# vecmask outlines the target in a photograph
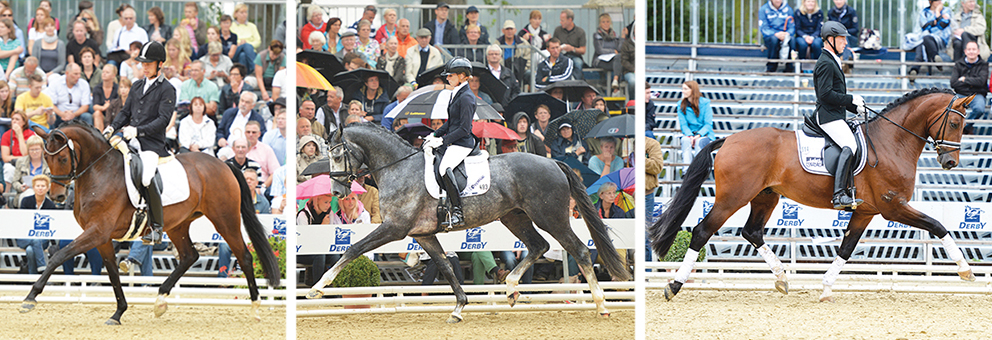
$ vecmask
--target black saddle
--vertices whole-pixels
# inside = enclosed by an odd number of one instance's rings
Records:
[[[136,152],[132,148],[132,153],[130,153],[130,157],[131,179],[134,185],[144,197],[143,190],[148,190],[142,183],[143,162]],[[163,186],[162,180],[160,174],[156,168],[156,172],[152,180],[156,183],[160,195],[161,195]]]
[[[454,177],[454,182],[459,192],[465,189],[467,185],[467,173],[465,167],[464,159],[459,165],[452,170]],[[443,174],[441,174],[439,169],[441,160],[443,157],[444,151],[440,149],[437,149],[438,151],[433,164],[435,178],[438,183],[443,183],[441,178]],[[468,157],[483,155],[482,152],[477,143],[473,148]],[[444,185],[441,184],[441,189],[444,190]]]
[[[824,149],[822,153],[824,160],[824,166],[832,175],[836,176],[836,171],[839,155],[841,151],[841,147],[830,138],[821,128],[816,120],[815,116],[806,115],[801,129],[807,136],[825,139]],[[846,122],[853,132],[857,145],[863,145],[863,136],[855,131],[855,127],[849,122]],[[861,158],[864,151],[864,147],[858,147],[853,159],[857,160]],[[855,168],[857,167],[857,163],[855,163]]]

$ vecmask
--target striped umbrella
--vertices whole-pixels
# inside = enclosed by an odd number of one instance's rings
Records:
[[[298,87],[313,88],[327,91],[332,89],[333,87],[325,77],[312,67],[303,63],[297,62],[296,74],[297,84]]]

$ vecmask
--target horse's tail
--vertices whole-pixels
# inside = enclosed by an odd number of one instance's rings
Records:
[[[241,193],[241,206],[240,210],[243,223],[262,266],[267,280],[270,287],[279,287],[281,276],[277,259],[270,246],[265,228],[256,216],[252,196],[253,190],[248,185],[241,170],[229,163],[225,162],[234,174],[239,184]]]
[[[610,274],[619,281],[626,281],[630,279],[630,275],[627,268],[614,247],[608,233],[607,227],[600,218],[586,193],[586,189],[581,178],[576,174],[572,170],[568,165],[560,161],[556,162],[568,179],[571,197],[576,201],[576,205],[589,230],[598,251],[599,256],[602,260]]]
[[[676,192],[655,224],[648,228],[649,236],[652,248],[659,258],[664,258],[680,230],[698,195],[703,182],[708,178],[714,161],[710,156],[711,152],[720,148],[725,143],[725,138],[711,142],[698,153],[689,166],[683,178],[682,185]]]

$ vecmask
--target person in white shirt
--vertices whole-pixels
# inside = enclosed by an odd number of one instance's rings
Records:
[[[93,120],[92,114],[88,112],[91,104],[91,90],[88,82],[81,80],[81,67],[77,64],[73,63],[68,65],[64,76],[55,76],[49,86],[46,90],[46,94],[52,99],[56,116],[55,127],[78,117],[92,126]]]
[[[215,146],[216,128],[215,122],[206,115],[206,104],[202,97],[195,97],[191,100],[190,107],[190,114],[181,120],[179,126],[178,141],[180,146],[194,152],[202,152],[213,156],[214,152],[213,147]]]
[[[113,45],[109,50],[107,56],[108,63],[113,63],[117,65],[130,57],[129,49],[131,43],[137,41],[143,44],[148,41],[148,37],[146,31],[142,28],[135,24],[136,15],[133,8],[125,8],[121,14],[121,21],[123,25],[113,37],[107,37],[113,41]]]

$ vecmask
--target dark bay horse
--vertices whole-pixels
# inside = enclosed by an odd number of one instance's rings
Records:
[[[535,230],[534,225],[550,234],[575,258],[588,281],[598,312],[604,316],[610,315],[604,304],[605,296],[596,279],[587,247],[572,231],[569,222],[569,197],[574,198],[609,273],[619,280],[628,280],[630,276],[611,242],[606,226],[599,217],[586,193],[581,179],[564,163],[526,153],[510,153],[489,157],[492,187],[485,194],[463,198],[466,229],[477,227],[498,219],[527,246],[529,253],[506,278],[508,302],[512,307],[521,294],[515,289],[523,273],[549,248],[549,243]],[[380,185],[379,197],[383,222],[369,235],[351,246],[337,263],[309,291],[307,298],[318,298],[323,295],[322,288],[330,284],[343,267],[352,260],[387,243],[412,236],[438,265],[455,293],[457,304],[447,322],[456,323],[462,320],[461,311],[468,301],[436,236],[438,232],[436,210],[438,203],[427,191],[424,182],[425,162],[423,152],[411,146],[397,135],[376,124],[356,123],[342,129],[333,137],[330,164],[331,174],[352,179],[358,174],[360,165],[367,165],[376,183]],[[348,195],[348,185],[340,185],[337,194]]]
[[[190,197],[185,201],[164,207],[164,229],[178,251],[179,264],[160,287],[154,310],[155,316],[161,316],[167,309],[166,298],[177,281],[199,257],[189,236],[190,224],[199,217],[206,216],[231,248],[246,276],[252,302],[251,315],[260,321],[260,301],[252,264],[252,257],[242,238],[241,227],[242,221],[259,257],[270,286],[278,286],[281,277],[276,259],[268,242],[265,229],[256,217],[252,198],[253,192],[248,186],[241,171],[213,157],[202,153],[192,152],[176,156],[186,169],[190,188]],[[57,201],[64,201],[68,183],[75,181],[74,217],[84,231],[72,242],[52,255],[50,263],[61,263],[95,246],[99,251],[105,264],[115,264],[116,260],[111,240],[124,237],[135,210],[129,199],[125,185],[123,156],[93,127],[77,122],[71,122],[49,133],[35,129],[45,140],[45,154],[54,181],[50,195]],[[127,307],[116,265],[105,266],[117,300],[117,310],[105,324],[119,326],[121,317]],[[33,310],[38,296],[57,266],[51,264],[40,276],[23,302],[20,311],[24,313]]]
[[[782,195],[804,205],[817,208],[832,209],[833,177],[805,172],[799,163],[795,132],[772,128],[759,128],[740,132],[708,144],[691,163],[680,188],[657,222],[649,228],[652,247],[662,258],[667,253],[698,195],[700,188],[712,169],[715,176],[716,198],[711,210],[694,229],[689,249],[698,252],[731,215],[750,202],[751,211],[741,235],[757,249],[777,277],[776,288],[783,293],[789,292],[783,265],[763,241],[764,227]],[[947,253],[958,265],[958,273],[962,279],[972,281],[976,278],[948,231],[936,220],[909,206],[915,185],[917,161],[927,143],[933,143],[939,155],[938,160],[944,169],[954,168],[959,162],[960,141],[965,122],[964,110],[973,97],[955,99],[952,91],[936,89],[922,89],[907,94],[891,103],[880,113],[865,124],[865,134],[875,146],[867,148],[869,165],[854,178],[858,198],[865,200],[853,213],[838,252],[838,257],[824,276],[824,289],[819,301],[833,301],[831,287],[842,267],[850,257],[869,222],[878,213],[886,219],[922,229],[941,239]],[[697,257],[687,255],[674,280],[665,288],[665,297],[670,300],[678,293],[689,274]],[[711,152],[720,149],[715,159],[709,156]]]

